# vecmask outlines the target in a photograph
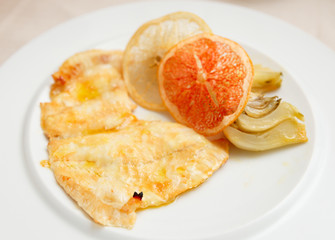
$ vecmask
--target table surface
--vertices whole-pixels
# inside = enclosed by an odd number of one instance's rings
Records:
[[[79,15],[96,10],[125,3],[135,2],[137,0],[1,0],[0,7],[0,65],[16,51],[25,44],[43,32],[59,24]],[[294,25],[306,32],[314,36],[335,51],[335,0],[221,0],[221,2],[226,2],[250,8],[274,16]]]

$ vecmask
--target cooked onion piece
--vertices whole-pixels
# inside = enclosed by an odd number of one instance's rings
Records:
[[[253,93],[250,96],[248,103],[243,113],[239,116],[235,122],[224,130],[224,134],[232,144],[241,149],[253,151],[262,151],[280,147],[290,144],[305,142],[308,140],[306,134],[303,114],[300,113],[297,108],[288,102],[284,102],[278,97],[265,97],[261,94]]]
[[[258,118],[263,117],[268,114],[275,110],[278,106],[280,104],[281,100],[280,98],[276,96],[272,97],[264,97],[263,95],[252,93],[249,98],[248,103],[244,110],[244,113],[249,116],[254,118]]]
[[[250,117],[246,112],[243,112],[238,118],[236,122],[237,127],[241,130],[245,132],[260,132],[265,131],[277,125],[283,121],[290,118],[297,118],[302,121],[304,120],[304,116],[300,113],[296,107],[287,102],[280,102],[278,106],[272,111],[268,114],[264,114],[264,116],[259,118]]]
[[[255,64],[257,65],[254,65],[254,77],[252,87],[252,91],[254,92],[263,93],[271,91],[278,89],[281,85],[282,81],[282,74],[281,72],[277,72],[269,68],[263,66],[259,64]]]
[[[308,141],[306,134],[305,125],[294,118],[290,118],[283,121],[278,125],[266,131],[257,133],[247,133],[240,130],[234,127],[230,126],[224,129],[224,134],[232,144],[241,149],[252,151],[261,151],[268,150],[280,147],[291,144],[304,142]]]

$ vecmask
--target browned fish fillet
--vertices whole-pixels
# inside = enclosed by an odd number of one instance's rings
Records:
[[[51,168],[58,182],[71,197],[97,222],[103,225],[130,228],[134,225],[136,217],[136,209],[159,205],[173,201],[178,195],[192,188],[196,187],[213,174],[228,158],[228,146],[226,140],[219,140],[213,143],[185,126],[176,123],[139,121],[130,124],[124,128],[114,132],[97,134],[65,139],[51,140],[48,147]]]
[[[119,72],[112,65],[116,60],[106,63],[100,59],[107,58],[109,51],[106,52],[94,50],[78,54],[67,60],[56,74],[60,78],[67,80],[61,83],[60,88],[58,79],[53,86],[50,94],[52,101],[48,103],[41,103],[41,124],[45,133],[49,138],[54,137],[60,137],[62,138],[74,136],[78,136],[115,129],[128,123],[136,118],[130,113],[137,107],[129,98],[123,81]],[[79,73],[68,75],[64,74],[65,69],[70,69],[72,64],[81,66]]]

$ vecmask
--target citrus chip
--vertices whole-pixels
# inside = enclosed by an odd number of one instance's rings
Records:
[[[194,14],[186,12],[176,12],[148,22],[141,26],[132,37],[129,42],[124,53],[123,68],[123,75],[130,95],[140,106],[153,110],[166,110],[160,96],[157,80],[157,71],[160,61],[168,50],[180,41],[191,36],[204,32],[211,32],[211,31],[207,24],[201,18]]]
[[[210,33],[203,33],[184,40],[179,43],[170,50],[162,60],[158,73],[159,86],[161,97],[172,116],[179,122],[192,128],[199,133],[206,135],[215,135],[221,131],[238,117],[246,105],[251,88],[253,76],[253,65],[249,57],[244,49],[240,45],[233,41]]]

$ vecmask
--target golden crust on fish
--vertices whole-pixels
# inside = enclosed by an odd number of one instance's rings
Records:
[[[138,121],[114,132],[97,134],[65,139],[52,139],[48,146],[50,165],[58,182],[71,197],[97,222],[104,225],[130,228],[134,225],[136,217],[136,209],[159,205],[173,201],[177,195],[197,186],[204,181],[228,159],[227,141],[219,140],[213,143],[185,126],[175,123]]]
[[[65,61],[61,66],[57,72],[52,75],[55,83],[51,86],[50,97],[52,98],[62,92],[65,85],[72,81],[72,80],[83,76],[93,67],[98,66],[102,66],[105,68],[111,67],[116,69],[122,75],[122,67],[123,51],[119,50],[97,50],[93,49],[78,53],[72,56]]]
[[[85,72],[78,76],[63,84],[61,88],[52,88],[52,101],[48,103],[41,103],[41,125],[45,133],[49,137],[65,137],[78,136],[108,130],[114,129],[132,121],[135,117],[130,113],[135,109],[136,105],[129,98],[123,81],[118,71],[110,65],[102,64],[86,67]]]

